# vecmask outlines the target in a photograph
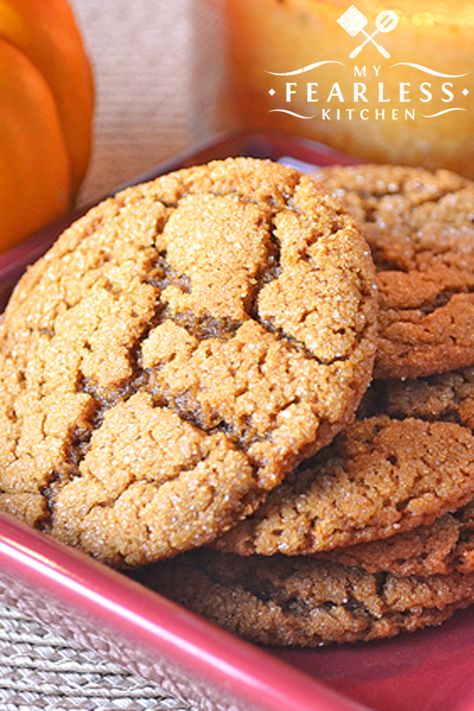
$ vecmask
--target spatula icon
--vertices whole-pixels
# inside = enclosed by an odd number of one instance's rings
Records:
[[[385,33],[393,31],[398,24],[398,16],[394,11],[388,10],[380,12],[376,18],[375,24],[376,28],[374,32],[370,35],[364,30],[369,20],[356,6],[352,5],[338,18],[337,22],[349,35],[354,37],[361,33],[367,38],[350,53],[349,58],[353,59],[358,55],[366,44],[372,43],[385,58],[390,58],[390,53],[373,38],[380,32]]]

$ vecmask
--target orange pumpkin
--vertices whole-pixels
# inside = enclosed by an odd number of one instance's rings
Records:
[[[4,250],[47,223],[63,215],[70,206],[84,176],[90,158],[94,95],[91,70],[74,17],[66,0],[0,0],[0,250]]]

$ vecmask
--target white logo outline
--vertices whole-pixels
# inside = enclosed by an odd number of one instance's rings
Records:
[[[375,30],[370,34],[364,29],[370,20],[354,5],[350,5],[341,16],[337,19],[337,23],[352,37],[362,34],[366,37],[362,42],[351,51],[349,55],[350,60],[356,58],[365,46],[370,43],[375,46],[377,50],[385,59],[389,59],[391,55],[379,42],[374,39],[377,34],[391,32],[397,27],[399,19],[398,14],[392,10],[384,10],[379,13],[375,20]]]

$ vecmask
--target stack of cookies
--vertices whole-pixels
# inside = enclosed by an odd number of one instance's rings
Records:
[[[71,227],[19,283],[1,323],[0,508],[117,568],[141,568],[134,574],[146,584],[242,636],[266,644],[313,646],[328,642],[368,640],[441,622],[474,601],[474,185],[453,173],[391,167],[329,168],[308,176],[268,161],[238,158],[180,171],[125,191],[98,206]]]

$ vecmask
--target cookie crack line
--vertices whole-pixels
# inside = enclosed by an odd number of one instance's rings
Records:
[[[139,558],[138,539],[145,541],[146,516],[158,511],[173,529],[169,545],[181,546],[174,524],[182,514],[173,512],[184,492],[196,489],[196,506],[183,507],[184,520],[195,508],[197,532],[190,524],[181,544],[189,546],[206,543],[255,509],[265,492],[277,485],[288,471],[327,443],[351,416],[359,400],[373,361],[375,334],[374,272],[368,249],[351,218],[307,178],[285,168],[238,159],[223,169],[219,163],[173,174],[110,199],[69,229],[49,254],[30,271],[13,298],[7,314],[8,386],[20,394],[21,386],[13,370],[17,359],[27,381],[15,422],[7,423],[13,435],[4,450],[6,463],[13,455],[11,439],[18,434],[18,461],[11,468],[13,477],[31,471],[37,483],[31,501],[23,490],[1,503],[38,522],[40,509],[48,509],[41,526],[76,546],[111,560],[120,555],[133,566]],[[212,458],[190,474],[191,452],[212,448]],[[156,540],[144,543],[146,561],[166,555]],[[32,391],[34,411],[27,422],[27,387]],[[307,278],[314,287],[306,298],[301,287]],[[112,530],[120,518],[126,541]],[[175,450],[170,460],[165,452],[167,439]],[[182,484],[173,484],[183,474]]]
[[[411,178],[405,175],[401,180],[400,187],[396,190],[380,190],[382,191],[373,190],[351,189],[350,192],[356,193],[362,200],[366,200],[372,198],[379,200],[385,197],[395,197],[400,196],[405,197],[410,195],[410,191],[409,186]],[[464,184],[455,189],[444,189],[434,198],[428,195],[420,201],[410,205],[410,209],[414,210],[418,207],[428,204],[436,205],[443,199],[448,196],[457,194],[464,189],[468,181],[466,180]]]
[[[278,336],[280,340],[284,341],[289,350],[294,350],[301,353],[306,357],[314,361],[323,366],[330,366],[336,363],[341,363],[350,360],[354,352],[363,340],[371,326],[370,322],[365,324],[355,335],[356,341],[351,349],[344,355],[337,356],[331,359],[324,359],[317,356],[308,349],[302,341],[286,333],[284,329],[276,326],[270,321],[264,320],[257,313],[254,320],[262,326],[267,332]],[[368,294],[364,296],[367,298]]]
[[[313,459],[306,462],[277,489],[269,494],[266,500],[255,513],[211,544],[213,548],[246,556],[254,554],[270,556],[279,551],[289,557],[297,555],[313,555],[353,544],[391,538],[395,533],[408,531],[422,524],[429,524],[442,515],[467,503],[474,494],[474,441],[471,428],[444,422],[431,423],[408,415],[399,420],[380,414],[370,417],[363,418],[351,425]],[[353,499],[358,505],[349,505]]]
[[[474,210],[474,183],[448,171],[432,171],[410,167],[366,165],[353,167],[327,167],[314,172],[313,179],[320,180],[331,193],[340,198],[344,206],[360,223],[372,251],[380,290],[380,328],[374,378],[401,377],[423,377],[469,365],[473,361],[474,341],[470,336],[473,321],[474,263],[472,214]]]
[[[192,285],[187,274],[177,274],[167,261],[167,250],[156,250],[155,267],[159,266],[164,272],[164,277],[161,281],[152,276],[147,276],[142,283],[148,283],[158,290],[154,314],[130,350],[131,366],[134,374],[116,390],[106,394],[106,400],[99,398],[92,383],[78,390],[91,395],[96,403],[96,410],[99,416],[94,416],[95,425],[91,427],[90,440],[95,430],[100,428],[105,412],[119,402],[124,402],[135,393],[145,391],[152,395],[159,406],[166,407],[207,434],[215,428],[204,429],[192,414],[174,406],[166,397],[163,391],[158,394],[151,384],[151,371],[140,366],[140,348],[154,328],[168,318],[176,322],[201,342],[207,338],[215,337],[215,334],[207,335],[204,323],[204,335],[189,326],[182,312],[171,313],[161,298],[164,287],[171,283],[178,283],[183,289],[192,293]],[[366,322],[357,337],[352,351],[344,356],[327,361],[320,359],[305,347],[304,343],[290,336],[269,322],[261,318],[258,312],[258,298],[262,288],[272,280],[277,279],[281,272],[280,253],[280,245],[274,231],[275,216],[279,213],[275,206],[269,219],[268,228],[270,235],[270,242],[275,249],[268,255],[267,264],[261,269],[248,311],[249,319],[258,322],[269,334],[278,336],[290,350],[294,350],[323,365],[329,366],[336,362],[342,362],[349,359],[372,325]],[[242,200],[251,204],[259,205],[258,201],[246,198],[236,191],[230,191],[225,193],[212,192],[215,197],[224,197],[236,195]],[[285,196],[285,208],[300,215],[300,211],[293,205],[293,195]],[[223,331],[229,330],[231,335],[241,327],[244,322],[232,320]],[[165,207],[178,208],[182,198],[175,203],[159,200]],[[222,419],[220,431],[231,431],[232,426]],[[86,446],[77,458],[77,469],[87,453]],[[367,299],[371,294],[363,292],[362,280],[360,280],[359,287],[363,296]],[[162,233],[170,216],[170,214],[160,224]],[[292,188],[294,194],[301,182],[301,176]],[[233,443],[238,447],[241,441],[237,438],[232,438]],[[209,313],[209,320],[214,317]],[[267,279],[270,272],[271,279]]]
[[[420,207],[425,207],[429,205],[436,206],[443,200],[449,197],[453,197],[461,193],[468,184],[467,179],[465,184],[454,190],[443,190],[434,199],[428,196],[415,204],[411,204],[408,208],[408,218],[412,217]],[[403,191],[389,192],[379,194],[372,192],[365,192],[352,189],[345,189],[346,193],[354,193],[363,200],[372,198],[377,199],[382,199],[385,197],[405,197],[407,193]],[[364,207],[365,218],[366,222],[370,223],[374,222],[374,218],[380,209],[376,207]],[[418,232],[414,231],[412,236],[415,247],[420,244],[420,240],[416,238]],[[405,271],[395,266],[393,268],[394,271]],[[416,252],[423,251],[417,249]]]
[[[472,603],[474,577],[469,575],[395,576],[389,573],[369,573],[355,567],[341,564],[309,562],[296,559],[292,564],[275,557],[271,562],[259,561],[257,557],[244,563],[233,556],[204,557],[197,552],[187,557],[142,570],[137,576],[140,581],[213,621],[249,639],[266,644],[314,646],[332,642],[351,642],[392,636],[404,629],[411,630],[443,621],[456,609]]]
[[[340,564],[362,568],[371,574],[384,570],[396,576],[404,576],[413,575],[423,577],[438,574],[462,573],[467,574],[474,572],[474,529],[471,517],[473,509],[473,500],[453,513],[446,514],[430,525],[420,527],[385,540],[359,544],[316,556],[320,560],[329,560]]]
[[[433,423],[441,421],[452,422],[468,428],[472,432],[473,428],[469,405],[474,396],[472,389],[474,371],[472,367],[468,367],[457,370],[434,375],[421,379],[408,379],[401,381],[391,379],[374,381],[371,387],[375,394],[374,402],[368,402],[368,414],[382,410],[387,413],[392,419],[401,420],[412,417]],[[434,410],[429,403],[434,402]]]
[[[431,205],[436,206],[446,198],[455,196],[460,194],[466,188],[470,181],[466,180],[464,184],[458,188],[454,190],[443,190],[436,198],[423,200],[416,204],[410,206],[409,210],[409,214],[411,217],[418,207],[423,207],[427,205]]]
[[[417,306],[401,307],[397,307],[397,312],[410,314],[418,311],[422,313],[424,317],[428,316],[443,308],[448,305],[454,296],[465,296],[474,294],[474,287],[467,286],[464,288],[459,288],[455,289],[451,288],[447,289],[442,289],[438,294],[434,302],[431,303],[427,301],[421,303]]]
[[[240,584],[243,591],[255,597],[261,603],[273,602],[284,614],[295,614],[296,610],[303,610],[309,614],[318,609],[323,610],[336,620],[333,611],[338,607],[357,615],[361,615],[366,619],[374,620],[379,619],[367,606],[362,600],[356,597],[348,580],[346,584],[344,601],[330,600],[312,602],[311,600],[300,598],[296,593],[285,590],[284,583],[281,589],[275,584],[265,578],[260,588],[257,580],[253,585],[250,578]],[[388,577],[388,573],[382,572],[375,575],[378,596],[381,603],[386,604],[385,595],[385,587]],[[223,582],[218,575],[213,574],[208,566],[205,571],[211,582],[222,586]],[[293,574],[291,571],[287,576],[289,580]]]
[[[102,424],[105,412],[121,402],[125,402],[138,392],[146,392],[152,396],[155,406],[164,407],[174,412],[184,421],[190,422],[204,433],[208,434],[217,428],[207,429],[203,428],[192,412],[175,406],[172,400],[168,398],[163,390],[159,391],[153,384],[152,375],[152,369],[143,368],[141,364],[141,347],[153,329],[169,318],[185,328],[190,335],[196,336],[196,332],[180,319],[180,314],[171,315],[167,310],[167,306],[161,300],[162,289],[155,287],[158,291],[153,315],[129,351],[130,364],[133,374],[129,379],[123,382],[119,388],[110,392],[104,392],[101,397],[98,389],[83,377],[78,387],[79,391],[91,395],[96,403],[96,411],[89,435],[88,441],[89,445],[94,432],[98,430]],[[83,448],[81,452],[77,452],[73,442],[70,449],[75,453],[75,462],[77,470],[87,453],[88,447]],[[161,252],[157,256],[161,261],[161,265],[166,271],[168,267],[165,254]],[[232,425],[222,420],[220,431],[230,430]],[[206,336],[200,336],[199,342],[206,340]],[[232,442],[237,445],[240,441],[236,439]],[[250,459],[250,464],[256,469],[255,465]],[[184,279],[183,275],[177,279]],[[242,323],[238,322],[240,327]]]

